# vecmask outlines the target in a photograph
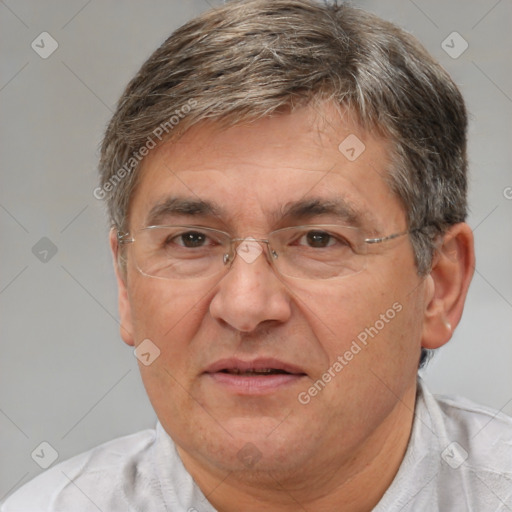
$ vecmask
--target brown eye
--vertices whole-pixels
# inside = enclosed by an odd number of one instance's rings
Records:
[[[204,246],[207,239],[207,237],[204,233],[196,232],[186,232],[175,237],[168,242],[175,242],[179,245],[189,248],[201,247]]]
[[[328,233],[323,231],[309,231],[305,236],[307,243],[310,247],[319,248],[323,248],[333,244],[334,240],[332,236]]]

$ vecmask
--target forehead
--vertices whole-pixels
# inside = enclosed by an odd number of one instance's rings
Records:
[[[173,210],[177,215],[212,217],[226,225],[240,223],[266,224],[265,229],[270,228],[284,218],[299,217],[306,212],[310,215],[340,214],[353,223],[382,224],[387,220],[395,223],[403,213],[399,202],[389,188],[386,179],[389,168],[388,143],[365,132],[345,113],[325,106],[321,108],[306,107],[289,114],[284,114],[222,129],[213,122],[196,125],[176,142],[169,141],[154,149],[142,162],[138,186],[132,198],[130,210],[130,224],[140,226],[158,222],[167,211]]]

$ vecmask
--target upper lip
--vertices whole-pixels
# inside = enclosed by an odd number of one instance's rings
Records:
[[[221,359],[210,365],[205,369],[205,373],[213,373],[225,370],[238,370],[242,372],[246,371],[268,369],[281,370],[291,374],[298,374],[302,375],[306,373],[299,367],[273,358],[259,358],[251,360],[243,360],[236,358],[228,358],[224,359]]]

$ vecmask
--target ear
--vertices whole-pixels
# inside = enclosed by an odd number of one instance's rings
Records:
[[[429,349],[436,349],[448,342],[451,338],[453,331],[460,321],[468,289],[474,272],[475,262],[473,234],[470,227],[465,223],[459,223],[452,226],[442,238],[442,244],[436,251],[431,272],[427,278],[426,297],[422,337],[422,347]]]
[[[113,258],[113,262],[118,286],[118,306],[120,317],[120,333],[121,337],[125,343],[131,346],[134,346],[133,328],[131,308],[126,285],[126,271],[119,267],[119,247],[116,230],[111,228],[109,239]]]

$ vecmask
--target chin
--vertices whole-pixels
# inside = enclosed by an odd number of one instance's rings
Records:
[[[272,479],[269,473],[291,476],[299,468],[304,467],[314,454],[317,440],[311,431],[307,431],[306,426],[299,428],[295,425],[289,425],[285,420],[267,417],[253,418],[237,418],[221,422],[225,430],[222,435],[218,435],[218,428],[209,432],[210,439],[205,443],[204,432],[198,442],[197,448],[208,461],[222,471],[237,472],[244,478],[250,478],[262,481]],[[214,431],[216,436],[211,436]]]

